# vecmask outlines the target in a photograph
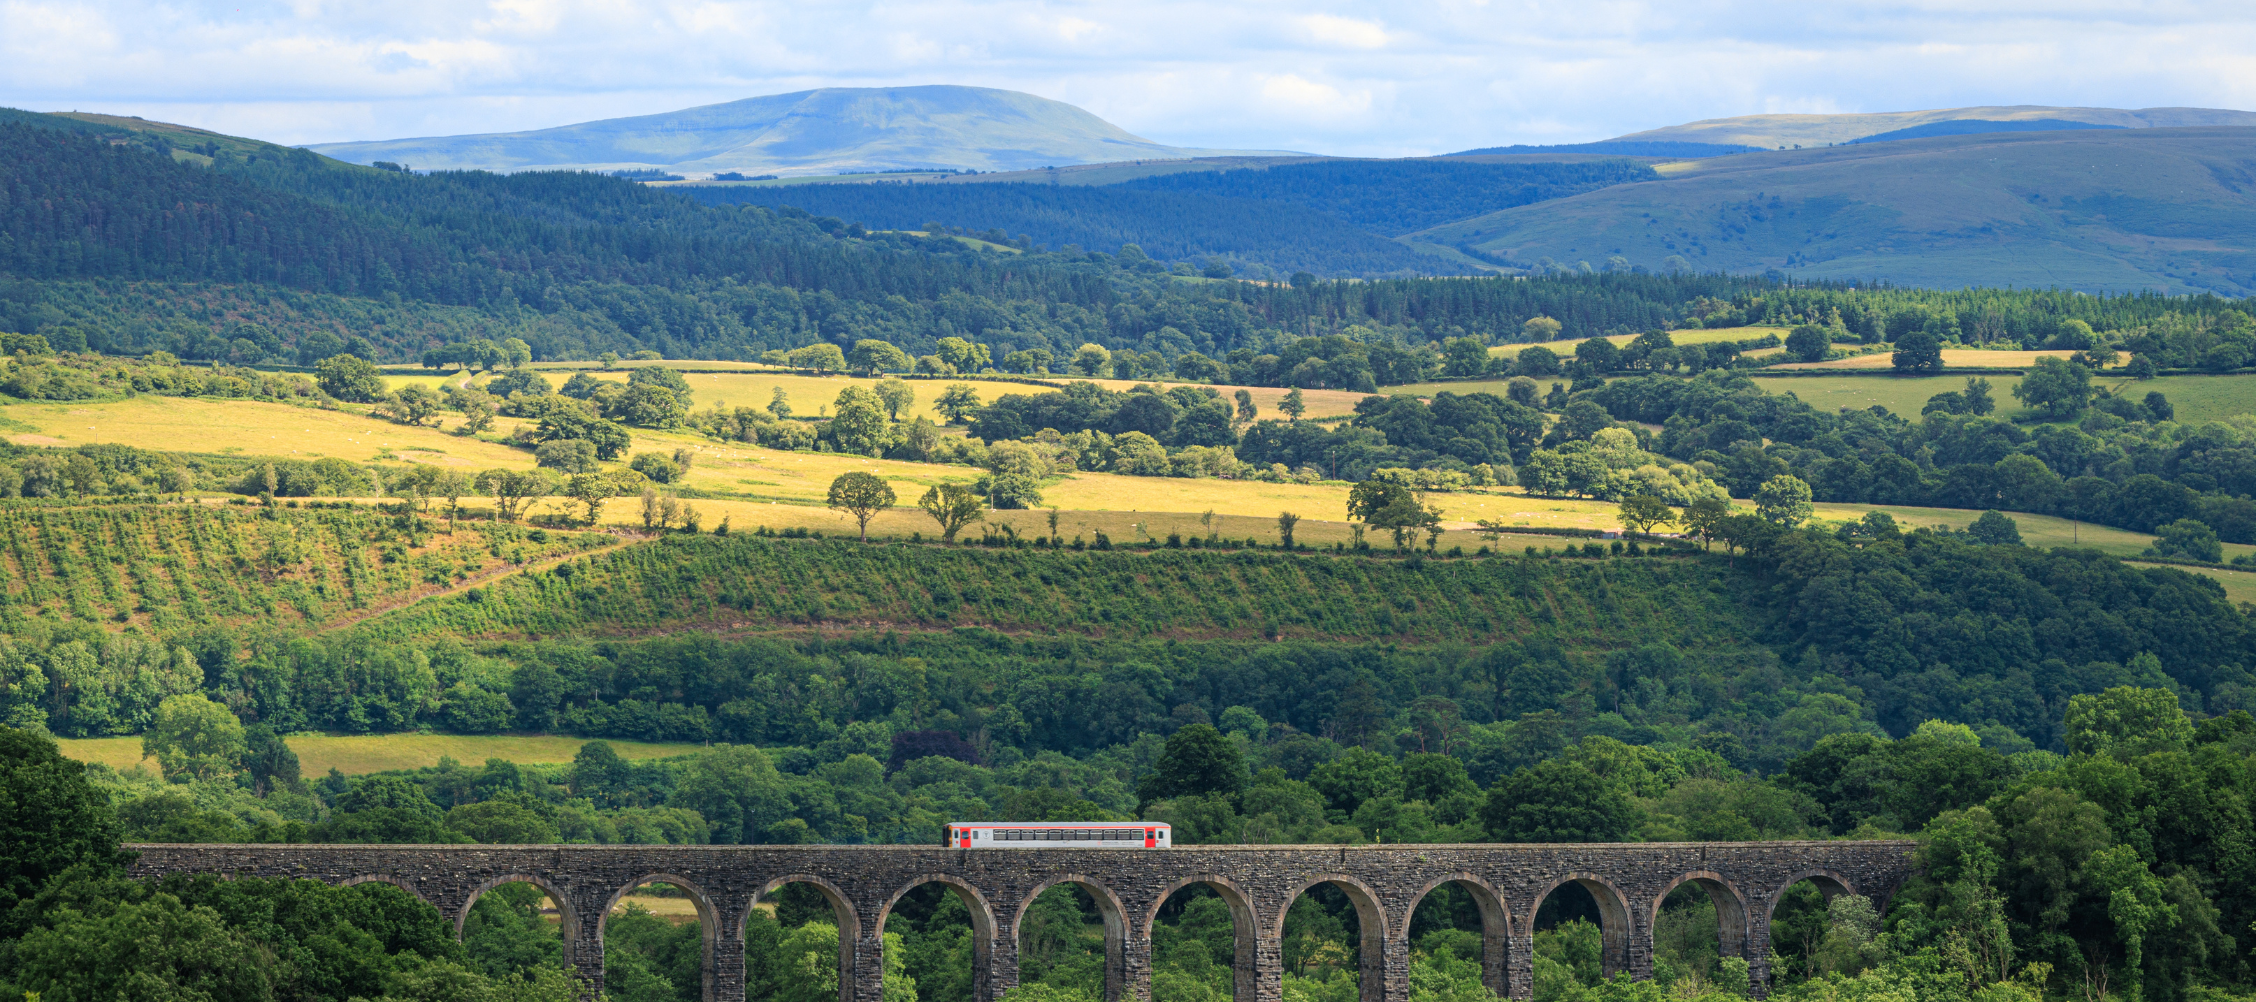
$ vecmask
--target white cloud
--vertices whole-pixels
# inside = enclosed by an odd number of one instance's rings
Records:
[[[2242,0],[2184,0],[2136,7],[2096,0],[1902,0],[1886,5],[1819,1],[1791,6],[1742,0],[1665,4],[1649,0],[1446,0],[1428,3],[1130,0],[416,0],[0,0],[0,104],[41,109],[105,109],[292,142],[516,130],[818,87],[956,83],[1016,89],[1078,104],[1142,136],[1183,145],[1403,156],[1501,144],[1584,141],[1698,119],[1775,111],[1872,111],[2001,104],[2256,108],[2256,10]]]
[[[1386,46],[1388,39],[1386,32],[1378,23],[1333,15],[1317,14],[1298,18],[1296,22],[1302,34],[1312,41],[1321,45],[1357,49],[1378,49]]]

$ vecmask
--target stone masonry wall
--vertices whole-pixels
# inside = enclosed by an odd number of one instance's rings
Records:
[[[1195,882],[1212,886],[1231,906],[1238,932],[1236,998],[1241,1002],[1280,1002],[1282,916],[1299,894],[1320,883],[1335,883],[1355,902],[1364,936],[1362,1002],[1403,1002],[1408,998],[1409,920],[1419,900],[1442,883],[1455,882],[1470,892],[1483,911],[1486,979],[1497,993],[1525,999],[1532,991],[1532,918],[1545,895],[1572,880],[1589,890],[1600,906],[1608,971],[1651,977],[1654,917],[1669,892],[1684,882],[1699,882],[1717,903],[1724,955],[1747,958],[1759,993],[1767,982],[1770,911],[1790,884],[1812,878],[1828,896],[1843,890],[1872,897],[1879,906],[1914,869],[1913,842],[1769,842],[1765,843],[1183,847],[1165,850],[1007,849],[879,846],[523,846],[141,845],[134,873],[143,876],[208,873],[311,878],[341,885],[376,880],[395,883],[440,909],[459,929],[477,895],[505,882],[526,881],[546,889],[562,911],[567,962],[592,986],[602,984],[602,920],[619,898],[644,882],[661,881],[684,887],[698,907],[706,937],[706,1002],[744,1002],[742,937],[753,902],[789,882],[811,882],[830,900],[841,930],[841,1002],[881,1002],[883,920],[904,893],[929,881],[944,882],[966,902],[975,922],[975,999],[990,1002],[1017,982],[1017,928],[1024,909],[1039,893],[1062,882],[1082,885],[1105,913],[1108,942],[1107,999],[1116,1002],[1149,1002],[1152,924],[1168,895]]]

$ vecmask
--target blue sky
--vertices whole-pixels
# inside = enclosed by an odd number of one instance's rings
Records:
[[[121,0],[0,0],[0,105],[133,114],[292,143],[538,128],[818,87],[951,83],[1017,89],[1076,104],[1150,139],[1185,146],[1292,149],[1346,155],[1420,155],[1491,145],[1585,141],[1692,120],[1758,113],[1880,111],[1997,104],[2256,108],[2256,4],[2237,2],[1780,3],[1473,0],[1397,3],[967,0],[885,3],[522,0],[180,3]]]

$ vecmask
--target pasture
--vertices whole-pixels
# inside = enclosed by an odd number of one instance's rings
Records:
[[[2168,375],[2142,381],[2112,376],[2095,380],[2095,385],[2105,386],[2118,395],[2141,401],[2148,392],[2161,391],[2173,405],[2176,420],[2182,424],[2198,424],[2256,412],[2256,374],[2224,374],[2220,375]]]
[[[478,468],[531,466],[531,454],[501,444],[457,436],[429,426],[407,426],[368,416],[355,410],[325,410],[274,403],[226,399],[142,396],[114,402],[20,403],[7,406],[4,414],[25,429],[10,435],[17,444],[73,446],[90,443],[113,443],[158,450],[314,459],[336,456],[359,464],[388,459],[409,459]]]
[[[473,765],[495,757],[521,764],[568,763],[588,739],[554,735],[471,735],[403,733],[382,735],[297,734],[286,737],[291,749],[299,756],[301,774],[313,779],[333,768],[346,775],[437,766],[442,757]],[[66,757],[123,770],[142,765],[156,772],[155,760],[143,758],[140,737],[108,737],[102,738],[56,739]],[[623,759],[644,759],[690,754],[704,750],[696,744],[662,744],[613,739],[607,741]]]
[[[2241,605],[2256,604],[2256,572],[2216,568],[2140,563],[2140,566],[2173,566],[2178,569],[2208,577],[2219,582],[2223,586],[2228,601]]]
[[[1963,389],[1967,376],[1900,377],[1876,373],[1868,376],[1782,377],[1750,376],[1757,387],[1770,394],[1790,393],[1819,410],[1829,412],[1845,408],[1860,410],[1877,405],[1909,420],[1918,421],[1924,404],[1934,395]],[[2011,417],[2025,413],[2018,400],[2010,394],[2021,377],[1991,375],[1978,377],[1991,383],[1991,395],[1999,415]]]
[[[1970,368],[2023,368],[2032,365],[2039,356],[2065,358],[2075,352],[2064,350],[2021,351],[2017,350],[1963,349],[1945,349],[1941,353],[1946,370],[1951,367]],[[1893,351],[1880,350],[1826,361],[1786,363],[1775,366],[1780,369],[1885,369],[1893,366]]]
[[[1673,330],[1668,332],[1673,344],[1700,344],[1757,339],[1767,335],[1784,338],[1789,329],[1780,327],[1738,327],[1734,328]],[[1576,347],[1588,338],[1578,339],[1564,339],[1538,343],[1519,343],[1493,346],[1489,348],[1490,355],[1500,357],[1515,357],[1519,352],[1538,344],[1563,357],[1571,357]],[[1638,335],[1634,334],[1609,335],[1606,339],[1617,345],[1626,345]]]

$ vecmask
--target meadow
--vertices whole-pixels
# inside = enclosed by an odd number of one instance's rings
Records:
[[[408,426],[368,416],[357,409],[329,410],[255,401],[141,396],[113,402],[15,403],[0,411],[12,422],[10,440],[26,445],[74,446],[89,443],[114,443],[155,450],[304,459],[335,457],[358,463],[406,459],[472,468],[531,466],[531,454],[494,442],[450,434],[430,426]],[[496,422],[504,430],[514,423]]]
[[[2142,566],[2170,566],[2216,580],[2223,587],[2228,600],[2239,605],[2256,605],[2256,572],[2209,567],[2201,567],[2166,564],[2150,564],[2134,561]]]
[[[1917,421],[1926,402],[1936,394],[1959,391],[1965,384],[1966,376],[1899,377],[1892,375],[1804,377],[1771,377],[1749,374],[1756,386],[1771,394],[1791,394],[1825,412],[1845,408],[1860,410],[1877,405],[1909,420]],[[1978,377],[1989,381],[1997,413],[2009,417],[2027,414],[2010,392],[2020,382],[2020,376],[1989,375]]]
[[[497,758],[521,764],[569,763],[587,739],[554,735],[468,735],[421,733],[338,735],[313,733],[288,735],[289,746],[299,756],[301,773],[309,778],[321,776],[332,768],[347,775],[438,766],[443,757],[470,765]],[[142,755],[141,737],[57,738],[66,757],[123,770],[144,766],[155,772],[155,762]],[[702,745],[609,740],[615,752],[625,759],[646,759],[692,754],[703,750]]]
[[[1673,344],[1701,344],[1759,339],[1767,335],[1784,339],[1788,328],[1762,326],[1709,329],[1689,329],[1668,331]],[[1488,351],[1494,357],[1516,357],[1521,351],[1539,344],[1564,358],[1573,356],[1575,347],[1589,339],[1564,339],[1547,342],[1510,344],[1493,346]],[[1640,335],[1634,334],[1609,335],[1606,339],[1617,345],[1625,345]]]
[[[874,387],[876,379],[838,374],[818,376],[803,372],[747,363],[627,363],[636,366],[661,364],[685,371],[697,411],[714,406],[766,409],[780,387],[794,416],[811,417],[826,414],[846,386]],[[901,416],[905,421],[920,416],[945,424],[945,417],[934,408],[946,386],[961,382],[975,387],[983,403],[1005,394],[1034,394],[1056,392],[1055,387],[1011,381],[964,377],[907,380],[917,399]],[[1339,390],[1303,390],[1306,419],[1326,419],[1353,415],[1354,404],[1368,395]],[[571,373],[584,371],[598,380],[623,383],[631,376],[629,367],[605,371],[589,363],[535,364],[559,388]],[[1283,419],[1277,407],[1290,388],[1211,385],[1227,400],[1242,388],[1251,395],[1261,418]],[[1142,384],[1166,389],[1181,385],[1210,386],[1162,378],[1139,380],[1097,379],[1060,375],[1036,377],[1053,382],[1086,381],[1120,392]],[[390,388],[421,384],[435,389],[446,383],[459,383],[463,377],[452,372],[445,375],[389,372],[384,377]],[[490,381],[490,374],[478,374],[472,379],[478,386]],[[725,367],[744,371],[711,372],[707,367]]]
[[[2075,353],[2068,350],[2047,350],[2033,351],[1978,349],[1944,349],[1941,353],[1945,368],[2025,368],[2033,364],[2038,357],[2054,357],[2065,358]],[[1894,364],[1892,351],[1874,351],[1817,362],[1780,363],[1775,368],[1792,370],[1815,369],[1888,369]]]

